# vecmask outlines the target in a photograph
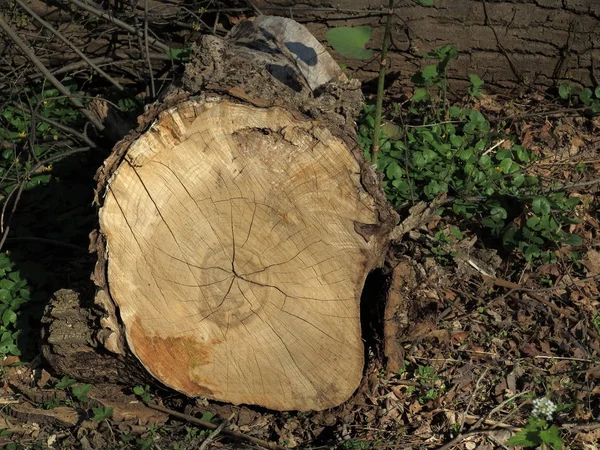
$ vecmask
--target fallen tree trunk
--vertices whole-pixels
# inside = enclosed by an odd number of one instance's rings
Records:
[[[361,105],[360,86],[347,80],[331,57],[303,26],[287,19],[264,16],[238,25],[225,40],[208,36],[195,48],[181,85],[171,90],[162,103],[142,116],[138,130],[119,143],[98,173],[99,228],[91,243],[99,256],[94,278],[98,288],[94,303],[100,308],[99,330],[90,326],[94,314],[80,306],[66,307],[59,294],[47,312],[45,356],[57,371],[88,380],[144,377],[144,370],[158,381],[189,396],[201,396],[237,404],[253,404],[279,410],[320,410],[343,403],[356,389],[362,376],[364,353],[360,324],[360,299],[366,276],[384,261],[390,233],[398,219],[382,194],[376,174],[365,160],[354,136],[354,117]],[[78,323],[84,336],[73,337],[73,323]]]
[[[524,85],[543,88],[566,82],[587,86],[600,85],[600,2],[593,0],[436,0],[427,8],[416,2],[395,2],[392,43],[389,53],[390,71],[395,72],[398,85],[410,85],[410,77],[423,66],[431,63],[431,59],[422,59],[422,54],[445,45],[455,45],[460,53],[459,59],[449,65],[449,82],[452,87],[463,88],[468,84],[468,74],[475,73],[485,80],[488,89],[503,92]],[[371,48],[382,41],[387,2],[376,0],[341,0],[334,3],[320,0],[297,2],[285,0],[258,0],[254,3],[263,13],[291,17],[304,24],[320,41],[325,42],[326,32],[333,27],[370,25],[373,29]],[[378,61],[367,62],[335,55],[336,60],[348,67],[356,78],[372,81],[379,71]]]

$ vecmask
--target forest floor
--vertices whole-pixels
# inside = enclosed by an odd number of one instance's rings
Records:
[[[191,400],[159,387],[128,387],[88,385],[47,372],[34,338],[25,357],[10,356],[2,362],[3,387],[1,394],[0,445],[7,449],[30,448],[136,449],[261,448],[259,444],[226,434],[233,431],[271,443],[271,448],[410,449],[482,449],[508,448],[507,439],[530,424],[534,399],[548,398],[557,406],[551,421],[559,428],[545,427],[547,445],[559,434],[567,448],[597,449],[600,441],[600,246],[597,183],[600,167],[598,119],[569,113],[530,117],[516,125],[522,143],[543,156],[531,167],[539,176],[579,185],[581,223],[572,225],[572,231],[583,236],[586,246],[576,259],[570,257],[573,250],[566,245],[557,251],[558,262],[534,267],[486,245],[471,232],[449,240],[444,252],[433,252],[427,241],[453,222],[435,215],[427,224],[410,232],[391,251],[389,268],[369,278],[363,299],[363,310],[379,310],[372,322],[364,326],[367,362],[362,383],[354,397],[336,409],[311,413],[279,413],[251,407],[226,405],[204,399]],[[64,248],[41,242],[27,243],[43,256],[35,264],[66,285],[84,290],[94,260],[81,251],[86,239],[83,233],[79,248]],[[486,114],[508,113],[517,116],[534,112],[544,100],[531,94],[518,100],[489,95],[476,106]],[[386,330],[394,330],[396,353],[385,358],[384,343],[389,346],[389,334],[384,336],[380,301],[390,285],[399,313],[394,315],[395,324],[385,324]],[[63,201],[61,213],[69,222],[80,213],[84,224],[91,222],[80,209],[90,198],[84,194],[79,200]],[[49,206],[38,197],[24,198],[22,208],[34,207],[44,228],[58,215],[39,211]],[[194,421],[196,417],[215,424],[226,421],[226,427],[211,435]],[[62,180],[68,191],[90,175],[82,172],[79,178]],[[458,258],[460,254],[476,255],[478,259]],[[23,243],[9,245],[17,254]],[[473,261],[486,261],[486,270]],[[99,163],[92,158],[90,168]],[[64,232],[64,224],[55,226]]]
[[[574,208],[577,219],[566,230],[582,237],[584,246],[551,245],[556,262],[532,265],[517,252],[505,252],[499,240],[482,237],[481,226],[434,215],[408,233],[390,249],[389,265],[368,278],[362,301],[365,365],[363,381],[351,399],[335,409],[313,413],[275,412],[253,407],[227,405],[201,398],[192,400],[158,386],[91,385],[50,372],[41,355],[40,318],[55,291],[66,287],[91,298],[94,287],[89,279],[96,257],[88,253],[89,233],[97,226],[93,203],[94,174],[110,151],[112,137],[90,135],[68,97],[75,95],[87,100],[99,96],[114,103],[133,122],[153,90],[157,94],[180,75],[186,56],[184,47],[204,33],[223,35],[244,17],[178,7],[176,2],[159,2],[155,16],[123,4],[118,16],[127,24],[118,26],[100,13],[62,9],[46,16],[114,79],[101,77],[13,2],[0,13],[67,87],[69,96],[52,88],[15,44],[0,55],[0,171],[1,231],[7,239],[0,247],[0,303],[4,303],[11,288],[24,298],[18,313],[2,304],[0,346],[4,355],[10,355],[17,339],[21,356],[3,356],[0,366],[3,384],[0,394],[0,447],[8,449],[196,449],[281,448],[363,450],[371,449],[484,450],[514,448],[507,440],[520,433],[523,445],[592,450],[600,447],[600,377],[600,117],[529,89],[507,95],[486,95],[468,105],[491,118],[503,116],[513,140],[537,156],[526,169],[547,183],[561,183],[580,203]],[[154,51],[148,49],[148,28],[178,50],[149,39]],[[539,398],[556,406],[551,416],[540,414]],[[400,96],[407,106],[413,93],[411,89]],[[247,5],[241,0],[228,2],[236,9]],[[114,87],[115,78],[127,88],[121,91]],[[50,125],[40,115],[63,126]],[[600,89],[593,101],[600,106]],[[411,215],[404,207],[401,218]],[[205,425],[218,429],[210,434]],[[526,220],[523,213],[514,222]]]

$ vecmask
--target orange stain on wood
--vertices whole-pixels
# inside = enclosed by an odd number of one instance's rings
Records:
[[[214,396],[216,391],[202,384],[206,381],[192,374],[198,373],[202,366],[211,363],[211,348],[220,342],[214,339],[208,344],[203,344],[188,336],[178,337],[162,337],[155,335],[149,335],[144,328],[139,318],[136,318],[127,333],[130,344],[139,360],[143,362],[144,366],[158,379],[166,384],[191,396],[205,395]]]

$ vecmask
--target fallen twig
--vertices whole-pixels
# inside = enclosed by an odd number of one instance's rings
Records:
[[[92,68],[99,74],[121,91],[124,90],[123,86],[107,73],[95,64],[82,52],[49,23],[42,18],[34,11],[22,0],[15,0],[26,12],[67,45]]]
[[[199,450],[203,450],[207,449],[209,444],[222,432],[225,427],[229,422],[229,420],[223,420],[217,428],[207,437],[206,437],[199,448]]]
[[[8,24],[7,24],[0,15],[0,27],[25,54],[29,59],[58,90],[69,99],[69,100],[100,132],[105,128],[84,106],[79,99],[73,96],[66,88],[46,67],[36,56],[32,49],[26,44]]]
[[[178,418],[201,426],[213,430],[217,430],[218,426],[212,423],[195,417],[190,415],[178,412],[156,404],[146,403],[149,408],[165,413]],[[241,440],[244,440],[265,448],[273,450],[286,450],[286,448],[275,443],[267,441],[234,431],[222,429],[221,433],[230,437]]]
[[[79,0],[69,0],[74,4],[79,7],[97,16],[105,19],[117,26],[139,37],[143,37],[143,33],[141,30],[137,30],[132,26],[114,17],[108,13],[88,4],[90,3],[85,3]],[[152,39],[149,44],[164,51],[168,51],[170,48],[169,46],[161,42],[156,39]]]
[[[153,101],[156,97],[156,94],[154,78],[153,69],[150,57],[149,56],[148,28],[148,0],[145,0],[145,6],[144,29],[144,34],[145,52],[146,60],[148,67],[150,79],[151,87],[151,97]]]

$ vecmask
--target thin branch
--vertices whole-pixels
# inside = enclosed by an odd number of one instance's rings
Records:
[[[25,179],[24,181],[21,181],[15,198],[13,202],[12,209],[8,218],[6,227],[3,227],[3,232],[2,236],[0,240],[0,250],[2,249],[7,238],[10,230],[10,223],[19,203],[20,199],[26,183]],[[8,199],[7,199],[3,208],[2,213],[2,224],[4,224],[4,220],[5,208],[8,203]]]
[[[199,450],[206,450],[210,444],[210,443],[214,441],[217,436],[222,432],[226,425],[228,425],[229,421],[230,420],[223,420],[217,428],[204,440],[199,448]]]
[[[193,416],[175,411],[156,404],[146,403],[149,408],[165,413],[188,422],[194,423],[208,429],[214,430],[218,428],[218,426],[210,422],[197,418]],[[286,450],[286,448],[272,442],[270,442],[257,438],[241,433],[229,430],[222,430],[222,434],[239,440],[243,440],[268,449],[275,450]]]
[[[114,17],[108,13],[101,10],[79,0],[70,0],[73,4],[99,17],[103,18],[108,21],[121,28],[139,37],[143,37],[143,33],[141,30],[137,30],[130,25]],[[149,44],[166,52],[171,48],[169,46],[161,42],[156,39],[152,39]]]
[[[476,383],[476,385],[470,397],[462,417],[461,423],[458,432],[459,436],[463,432],[466,416],[469,412],[472,402],[476,395],[482,380],[488,372],[490,368],[486,368],[482,373]]]
[[[115,53],[111,55],[95,58],[91,60],[96,66],[118,64],[132,61],[135,62],[142,62],[137,55]],[[88,66],[88,64],[82,61],[78,61],[66,65],[51,72],[55,75],[65,73],[80,69]],[[153,52],[148,55],[153,60],[159,60],[172,61],[174,58],[164,53],[155,53]],[[30,79],[40,78],[42,74],[36,73],[29,76]]]
[[[389,46],[392,20],[394,13],[394,0],[389,0],[389,6],[380,59],[380,69],[378,83],[374,128],[374,134],[372,148],[371,162],[377,169],[377,162],[380,149],[380,137],[382,114],[382,109],[385,81],[386,67],[388,63],[387,56]]]
[[[87,144],[92,148],[97,148],[96,144],[86,135],[68,126],[59,123],[51,119],[45,117],[35,112],[34,114],[37,119],[44,121],[57,128],[65,132],[69,133],[78,138]],[[18,104],[13,102],[12,106],[26,113],[31,113],[27,109]]]
[[[123,86],[119,83],[107,73],[96,65],[82,52],[72,43],[67,39],[57,30],[53,26],[38,15],[22,0],[15,0],[21,7],[23,9],[36,20],[68,46],[92,68],[99,74],[121,91],[124,90]]]
[[[154,80],[153,69],[149,55],[148,34],[148,0],[145,0],[145,6],[144,29],[144,35],[145,49],[146,59],[148,67],[151,85],[151,97],[153,101],[156,99],[156,95],[155,84]]]
[[[259,8],[255,6],[252,2],[253,1],[247,0],[247,4],[249,5],[256,15],[262,15],[262,13],[259,9]]]
[[[66,88],[46,67],[36,56],[32,50],[4,20],[0,15],[0,27],[25,54],[30,60],[61,93],[68,97],[69,101],[100,131],[104,130],[104,126],[86,109],[79,99],[73,96]]]

